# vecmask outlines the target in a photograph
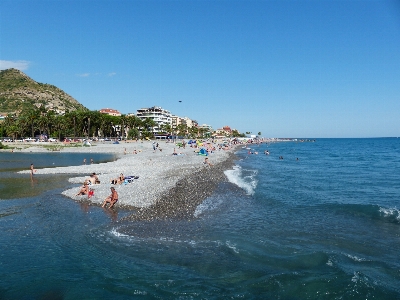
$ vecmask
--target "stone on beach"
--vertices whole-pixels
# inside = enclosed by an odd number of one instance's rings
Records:
[[[189,185],[187,181],[190,178],[197,178],[199,185],[204,185],[204,174],[209,180],[207,190],[211,191],[218,181],[223,179],[223,170],[217,164],[227,161],[231,156],[231,150],[216,150],[208,156],[214,166],[208,166],[203,163],[205,157],[199,155],[195,152],[196,148],[187,147],[178,149],[181,155],[173,155],[175,143],[159,142],[161,150],[154,152],[151,141],[114,144],[97,144],[91,147],[70,147],[62,148],[60,152],[103,153],[113,153],[117,154],[117,160],[111,162],[96,164],[62,167],[38,169],[37,174],[80,174],[72,177],[68,181],[74,184],[82,184],[94,171],[98,176],[101,183],[89,186],[94,190],[94,196],[89,199],[85,196],[75,196],[79,189],[78,185],[65,190],[62,194],[77,201],[88,201],[99,206],[110,193],[110,187],[114,186],[119,194],[119,200],[116,207],[153,208],[152,213],[146,210],[147,214],[142,214],[141,218],[150,219],[154,217],[160,217],[160,211],[165,210],[164,216],[178,216],[179,214],[171,212],[177,208],[175,203],[172,209],[168,209],[166,203],[172,199],[176,202],[184,197],[187,190],[181,187],[182,184],[192,189],[202,201],[209,193],[200,193],[201,187],[196,188],[196,184]],[[121,172],[126,176],[138,176],[138,179],[133,179],[131,183],[112,185],[110,180],[118,177]],[[29,148],[21,151],[38,152],[39,148],[34,150]],[[198,202],[192,200],[192,207]],[[196,207],[190,209],[192,214]],[[168,199],[160,202],[163,198]],[[228,168],[228,164],[223,167]],[[164,206],[159,205],[163,202]],[[153,207],[157,204],[158,208]],[[133,154],[136,150],[137,154]],[[176,185],[180,181],[180,185]]]

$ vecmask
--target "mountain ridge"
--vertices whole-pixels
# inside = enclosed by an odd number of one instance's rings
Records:
[[[53,110],[60,114],[70,111],[82,109],[83,111],[88,109],[71,96],[56,86],[50,84],[37,82],[21,71],[13,68],[10,69],[2,70],[0,72],[0,112],[7,114],[10,113],[18,113],[25,108],[44,106],[47,110]]]

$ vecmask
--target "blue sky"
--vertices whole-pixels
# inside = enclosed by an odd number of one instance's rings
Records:
[[[186,0],[180,1],[64,0],[2,0],[0,4],[0,69],[16,67],[38,82],[53,84],[62,89],[90,109],[113,108],[127,114],[143,107],[160,106],[182,117],[188,117],[217,128],[228,125],[242,132],[261,132],[264,137],[367,137],[400,136],[400,1],[220,1]]]

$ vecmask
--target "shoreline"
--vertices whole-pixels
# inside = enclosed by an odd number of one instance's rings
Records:
[[[153,141],[148,141],[116,144],[100,144],[90,147],[67,147],[61,149],[61,153],[114,153],[118,159],[111,162],[96,164],[38,169],[34,176],[42,174],[70,174],[69,183],[74,184],[81,184],[93,171],[97,174],[101,183],[89,186],[94,190],[94,196],[90,199],[86,196],[75,196],[79,190],[80,186],[70,187],[61,194],[77,202],[85,202],[91,205],[101,205],[104,200],[110,193],[110,187],[114,186],[119,195],[119,199],[115,209],[119,208],[138,211],[134,215],[124,218],[132,220],[145,220],[169,218],[186,218],[193,214],[196,208],[206,197],[210,196],[220,182],[226,179],[224,171],[232,167],[236,158],[233,152],[238,145],[233,145],[225,150],[219,149],[217,144],[212,145],[217,149],[207,156],[213,165],[209,166],[204,163],[205,156],[194,153],[200,148],[193,148],[188,145],[184,148],[178,148],[175,143],[159,142],[159,149],[153,152]],[[131,183],[116,185],[111,185],[111,179],[118,177],[121,172],[126,176],[140,176]],[[29,147],[18,152],[47,152],[47,148]],[[18,173],[29,173],[31,170],[25,170]],[[174,148],[179,155],[172,155]]]
[[[193,219],[196,208],[207,198],[212,195],[220,183],[228,180],[223,172],[233,167],[237,158],[235,154],[230,152],[227,159],[211,167],[207,167],[190,174],[180,179],[175,186],[170,189],[150,206],[139,210],[135,213],[122,219],[132,221],[145,221],[175,219]]]

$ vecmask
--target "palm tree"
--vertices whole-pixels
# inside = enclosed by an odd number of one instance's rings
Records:
[[[27,126],[28,124],[31,128],[31,136],[33,139],[34,135],[34,134],[36,123],[40,115],[38,109],[33,109],[33,108],[21,114],[26,116]]]
[[[54,111],[52,110],[51,110],[47,112],[45,116],[47,123],[46,127],[49,138],[51,135],[52,131],[55,121],[55,120],[57,117]]]
[[[147,134],[147,137],[151,137],[153,136],[153,128],[157,126],[157,124],[154,120],[150,118],[146,118],[143,122],[144,131],[146,131],[150,133],[152,133],[151,135]]]
[[[54,120],[54,124],[53,122],[54,127],[58,133],[58,137],[59,141],[61,140],[61,136],[62,132],[66,129],[68,122],[67,118],[64,116],[57,116]],[[65,135],[65,132],[64,133]]]
[[[17,127],[19,126],[12,124],[14,125],[9,126],[6,128],[6,132],[8,136],[12,137],[13,141],[14,140],[17,138],[20,131],[20,127]]]
[[[184,137],[186,136],[187,128],[186,124],[182,124],[182,123],[177,126],[177,131],[179,135],[183,135]]]
[[[120,117],[121,125],[121,138],[124,139],[125,139],[126,134],[125,133],[125,128],[127,124],[127,116],[124,114],[123,113]]]

